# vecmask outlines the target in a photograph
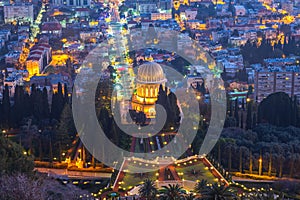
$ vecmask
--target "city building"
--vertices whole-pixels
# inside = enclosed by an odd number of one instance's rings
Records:
[[[18,51],[12,51],[5,55],[5,62],[7,65],[14,66],[18,64],[19,62],[21,53]]]
[[[156,3],[140,3],[139,5],[138,3],[137,10],[142,14],[150,14],[158,11],[158,8]]]
[[[132,109],[144,112],[147,118],[154,118],[156,113],[155,110],[155,104],[157,100],[160,85],[164,86],[167,80],[166,80],[164,72],[162,68],[159,64],[150,62],[139,66],[137,75],[136,80],[136,91],[132,97]]]
[[[35,45],[30,49],[30,53],[26,61],[26,69],[28,70],[29,76],[30,77],[40,74],[45,67],[49,64],[52,58],[52,50],[49,44],[41,42],[41,43]]]
[[[199,20],[195,19],[193,20],[187,20],[186,22],[186,26],[190,28],[191,29],[205,30],[206,28],[206,23],[203,22]]]
[[[55,21],[51,22],[47,22],[43,23],[42,27],[41,29],[43,34],[49,34],[51,36],[58,37],[56,36],[61,37],[62,31],[62,27],[60,23]]]
[[[159,0],[158,4],[158,8],[161,10],[171,10],[172,8],[172,1],[170,0]]]
[[[52,6],[58,7],[61,6],[78,7],[90,7],[91,3],[91,0],[53,0],[52,2]]]
[[[103,33],[99,31],[84,31],[80,32],[80,39],[83,41],[95,40],[103,36]]]
[[[248,40],[248,38],[240,37],[230,37],[228,41],[229,43],[230,44],[234,46],[239,47],[243,45],[245,45]]]
[[[24,85],[24,80],[28,77],[28,73],[27,70],[16,70],[13,68],[7,68],[7,75],[8,76],[4,77],[3,84],[4,86],[7,85],[9,89],[9,95],[14,97],[15,91],[16,86],[20,85]]]
[[[253,41],[257,40],[257,31],[253,30],[249,30],[249,31],[242,32],[241,35],[243,37],[247,39],[248,40]]]
[[[3,39],[5,41],[9,41],[11,35],[11,31],[9,30],[0,30],[0,39]]]
[[[170,13],[151,13],[151,20],[165,20],[172,19],[172,14]]]
[[[192,20],[196,19],[197,13],[197,9],[189,9],[185,10],[185,16],[187,20]]]
[[[54,93],[58,91],[58,83],[61,83],[63,91],[64,91],[64,85],[67,84],[67,77],[64,76],[60,74],[49,74],[51,75],[46,75],[32,76],[30,79],[30,84],[35,84],[37,88],[42,88],[46,87],[48,91],[52,91],[52,93]]]
[[[294,59],[285,59],[279,58],[277,59],[266,59],[265,62],[266,67],[262,67],[257,65],[255,69],[255,76],[254,80],[255,88],[255,97],[259,103],[260,102],[269,95],[275,92],[283,92],[287,93],[291,97],[296,95],[299,100],[300,96],[300,70],[299,65],[296,64]]]
[[[4,8],[4,19],[5,23],[11,23],[15,22],[16,24],[17,20],[19,23],[28,22],[33,23],[34,17],[33,4],[14,4],[10,5],[5,5]]]

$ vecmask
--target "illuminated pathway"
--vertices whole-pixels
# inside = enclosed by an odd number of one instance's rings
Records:
[[[42,6],[38,15],[36,19],[32,25],[30,26],[32,35],[31,34],[30,40],[33,42],[37,35],[37,33],[38,35],[40,31],[39,26],[41,23],[42,17],[43,19],[43,15],[45,12],[45,4],[42,4]]]

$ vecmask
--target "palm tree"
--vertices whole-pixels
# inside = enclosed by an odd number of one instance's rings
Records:
[[[212,187],[207,187],[202,193],[202,198],[200,199],[209,200],[226,200],[235,199],[235,195],[229,190],[231,188],[224,185],[219,185],[216,183],[211,186]]]
[[[192,200],[196,199],[196,196],[192,193],[190,193],[186,195],[181,199],[186,200]]]
[[[204,189],[206,189],[208,183],[207,180],[203,180],[205,179],[202,180],[195,185],[194,191],[200,194],[202,193]]]
[[[156,196],[157,192],[158,192],[156,187],[155,186],[155,185],[154,181],[150,180],[151,179],[146,179],[142,185],[141,186],[139,190],[139,195],[147,200],[152,200],[156,198]]]
[[[164,200],[178,200],[182,198],[183,197],[182,192],[182,188],[179,184],[173,185],[169,184],[168,186],[163,186],[163,194]]]

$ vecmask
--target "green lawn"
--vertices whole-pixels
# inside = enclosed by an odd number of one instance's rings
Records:
[[[199,161],[191,163],[187,162],[185,166],[182,162],[179,166],[175,164],[175,169],[181,179],[192,181],[199,181],[203,180],[203,179],[208,181],[208,183],[215,183],[217,180],[209,170],[202,162],[198,160]],[[130,188],[140,184],[146,179],[150,179],[154,181],[158,180],[157,179],[156,173],[158,173],[158,170],[142,173],[129,173],[144,168],[151,169],[152,167],[151,165],[145,166],[145,163],[141,163],[137,162],[135,163],[131,161],[131,162],[127,163],[130,164],[123,170],[126,172],[121,184],[121,188],[124,189],[129,190]],[[183,173],[183,175],[180,174]]]
[[[126,188],[126,190],[131,189],[129,188],[140,184],[146,179],[150,179],[154,181],[157,179],[156,176],[157,171],[154,171],[142,173],[129,173],[139,169],[140,167],[141,166],[135,165],[130,164],[127,168],[126,166],[126,170],[130,171],[128,172],[126,172],[124,177],[122,181],[121,187],[124,188]],[[147,167],[150,168],[150,167],[151,166]]]
[[[198,161],[196,162],[198,163],[190,164],[188,162],[186,166],[182,164],[180,166],[176,166],[175,169],[177,172],[180,178],[183,178],[184,180],[197,181],[197,180],[199,181],[203,180],[203,179],[208,181],[208,183],[212,183],[216,182],[215,178],[208,168],[205,168],[205,166],[202,162]],[[180,174],[183,173],[183,175]]]

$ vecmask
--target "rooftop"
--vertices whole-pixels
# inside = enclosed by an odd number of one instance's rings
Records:
[[[42,30],[45,31],[52,31],[61,30],[62,28],[61,24],[58,22],[45,22],[42,26]]]

